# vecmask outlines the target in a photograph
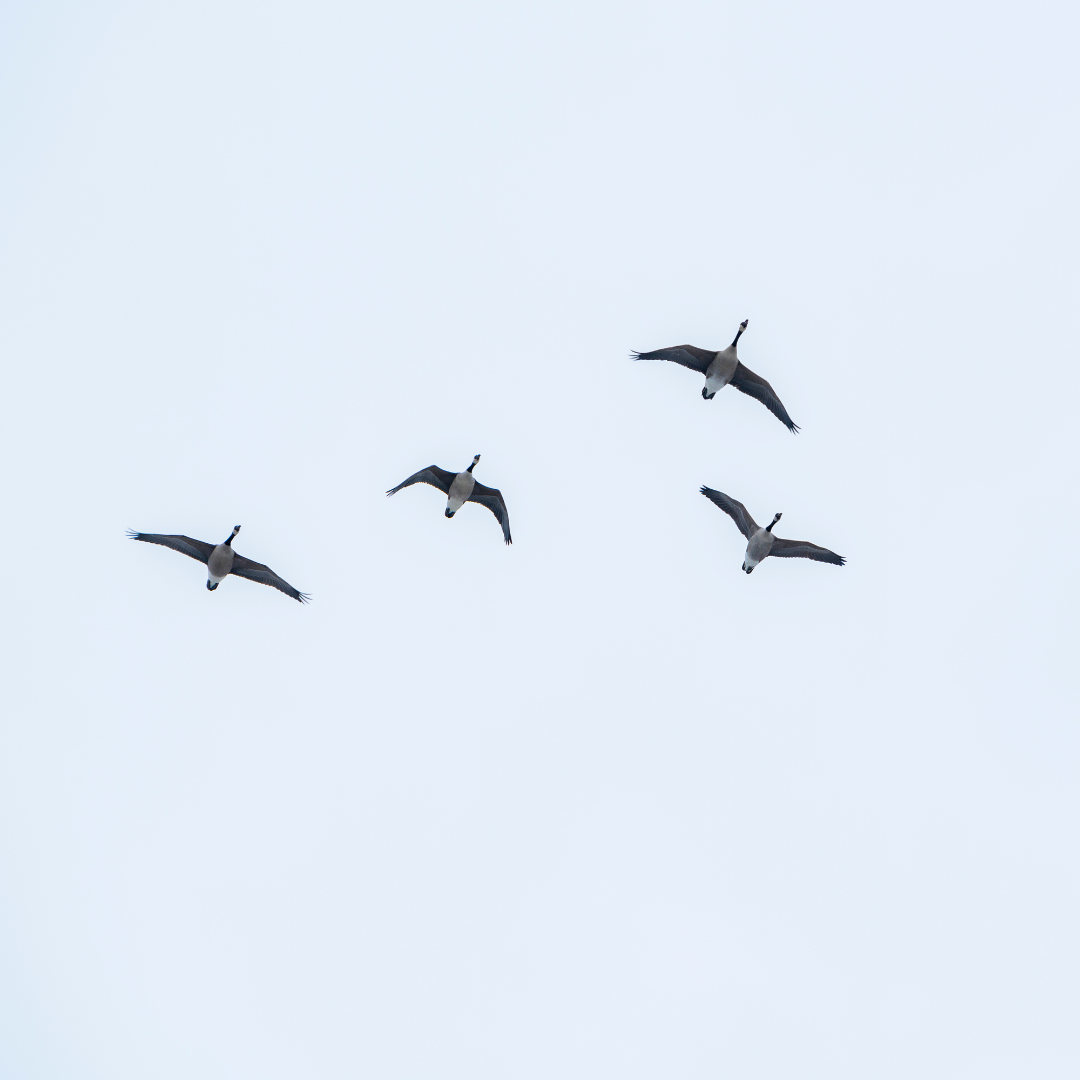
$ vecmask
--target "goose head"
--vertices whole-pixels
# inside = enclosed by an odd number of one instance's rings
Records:
[[[782,513],[776,513],[771,523],[766,528],[766,532],[771,533],[774,526],[778,523],[782,516]]]
[[[240,530],[241,526],[235,525],[230,535],[224,543],[225,546],[230,546],[233,540]]]
[[[741,324],[730,347],[735,348],[739,339],[746,329],[748,325],[748,319],[745,319]]]
[[[472,463],[468,467],[466,471],[471,474],[474,468],[480,459],[480,455],[476,454],[473,459]]]

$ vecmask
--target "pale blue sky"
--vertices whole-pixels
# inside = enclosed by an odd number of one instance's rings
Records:
[[[1077,8],[1063,4],[645,3],[219,3],[10,4],[1,17],[0,276],[6,591],[0,785],[0,1069],[14,1080],[224,1080],[498,1078],[1071,1078],[1077,1074],[1077,819],[1076,570],[1067,545],[1077,528]],[[747,317],[740,357],[774,385],[803,432],[794,438],[758,404],[730,389],[705,404],[697,375],[627,355],[675,343],[722,347]],[[220,540],[239,522],[238,548],[314,596],[309,608],[237,578],[210,595],[195,562],[125,539],[126,527]],[[772,559],[747,578],[735,526],[697,493],[703,482],[743,500],[758,519],[847,555],[846,568]],[[478,479],[504,491],[516,543],[506,549],[490,513],[470,506],[449,523],[434,489],[382,493],[423,465],[462,468],[479,451]]]

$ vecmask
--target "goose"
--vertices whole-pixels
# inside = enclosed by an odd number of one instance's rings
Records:
[[[236,554],[232,547],[232,542],[241,528],[238,524],[223,543],[215,545],[182,535],[150,534],[128,530],[129,538],[170,548],[207,565],[208,577],[206,588],[214,592],[224,578],[231,574],[274,587],[288,596],[303,603],[310,599],[309,595],[300,592],[277,575],[268,567]]]
[[[781,518],[781,513],[776,513],[771,523],[763,528],[757,525],[742,503],[717,490],[702,485],[700,491],[733,519],[740,531],[748,540],[742,568],[749,575],[757,565],[768,556],[787,557],[802,557],[842,566],[846,562],[845,558],[827,549],[807,542],[784,539],[774,535],[772,531]]]
[[[500,491],[486,487],[478,483],[473,475],[473,471],[481,456],[476,454],[467,469],[456,474],[432,465],[415,473],[400,484],[385,493],[389,497],[404,488],[417,483],[427,483],[446,493],[448,498],[445,514],[446,518],[452,518],[465,502],[474,502],[483,505],[492,512],[501,525],[506,545],[512,544],[506,505]]]
[[[643,353],[637,352],[631,353],[632,360],[653,359],[671,361],[704,374],[707,378],[701,393],[704,400],[711,400],[719,390],[729,383],[742,392],[760,401],[794,434],[799,431],[769,383],[743,365],[737,357],[737,344],[748,325],[748,319],[741,323],[733,341],[727,349],[716,351],[705,350],[691,345],[676,346]]]

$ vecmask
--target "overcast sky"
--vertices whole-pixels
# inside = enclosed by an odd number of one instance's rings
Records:
[[[1074,1078],[1080,1070],[1077,645],[1078,146],[1078,9],[1063,3],[619,3],[43,2],[0,10],[0,304],[4,717],[0,729],[0,1074],[13,1080],[377,1080]],[[747,317],[739,357],[773,384],[803,433],[793,437],[761,405],[730,388],[703,403],[697,374],[627,354],[682,343],[722,348]],[[309,607],[236,577],[208,594],[203,566],[125,537],[125,528],[221,541],[240,523],[236,548],[314,596]],[[743,537],[697,490],[704,483],[742,500],[757,519],[848,556],[846,568],[778,558],[742,575]],[[382,493],[424,465],[461,470],[478,452],[477,479],[504,492],[515,544],[478,505],[447,521],[434,488]]]

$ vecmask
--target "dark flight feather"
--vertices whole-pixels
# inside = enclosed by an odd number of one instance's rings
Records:
[[[731,517],[743,535],[748,539],[757,531],[759,527],[742,503],[717,490],[702,485],[700,492]]]
[[[385,495],[390,496],[407,487],[417,483],[426,483],[439,489],[445,494],[449,493],[450,486],[456,474],[432,465],[415,473],[397,486],[387,491]]]
[[[792,420],[778,397],[769,383],[739,362],[731,381],[733,387],[763,403],[792,433],[797,433],[800,429]]]
[[[508,545],[512,543],[509,524],[508,512],[501,493],[498,489],[491,489],[476,481],[472,492],[467,501],[477,503],[486,507],[491,511],[498,521],[502,528],[505,543]]]
[[[702,374],[706,372],[710,364],[716,355],[715,351],[704,350],[691,345],[685,345],[661,349],[650,352],[637,352],[631,353],[631,358],[635,360],[646,359],[653,359],[673,362]]]

